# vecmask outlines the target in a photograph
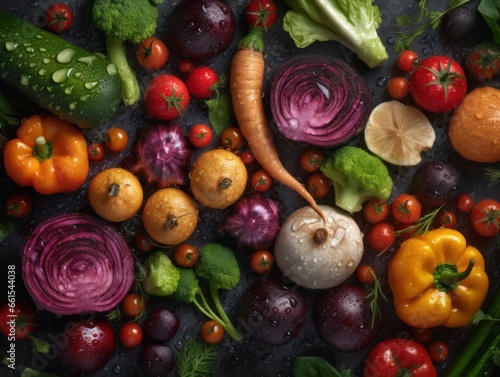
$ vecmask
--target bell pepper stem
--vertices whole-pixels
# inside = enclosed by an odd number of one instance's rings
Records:
[[[449,264],[440,265],[434,270],[435,285],[439,290],[449,292],[453,290],[458,286],[458,282],[463,280],[467,278],[470,274],[475,264],[475,259],[471,258],[467,267],[464,271],[458,272],[455,265],[447,265]]]
[[[44,136],[37,136],[35,139],[35,144],[33,150],[33,154],[39,161],[43,161],[46,160],[52,156],[52,144],[46,140]]]

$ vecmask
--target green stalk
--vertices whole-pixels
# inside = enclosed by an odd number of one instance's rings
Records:
[[[500,334],[497,334],[489,344],[487,348],[482,355],[470,372],[471,373],[467,373],[467,376],[471,377],[475,377],[486,376],[485,371],[489,370],[492,362],[491,358],[494,350],[499,347],[500,343]]]

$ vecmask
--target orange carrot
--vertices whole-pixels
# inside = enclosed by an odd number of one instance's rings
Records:
[[[239,49],[233,57],[230,76],[230,87],[234,112],[241,131],[257,161],[274,179],[299,193],[324,220],[324,215],[314,199],[303,185],[292,176],[283,165],[276,149],[265,112],[262,97],[263,92],[264,62],[263,53],[257,49],[243,47]]]

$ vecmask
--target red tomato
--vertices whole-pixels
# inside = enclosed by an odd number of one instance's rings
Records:
[[[105,145],[110,151],[115,152],[119,152],[125,149],[128,143],[128,136],[125,130],[117,127],[111,127],[106,133]]]
[[[190,95],[187,87],[183,81],[174,75],[166,74],[162,74],[154,77],[149,83],[145,91],[144,98],[147,112],[152,117],[163,120],[172,120],[183,114],[186,110],[190,101]]]
[[[201,325],[200,334],[202,338],[206,343],[211,345],[220,343],[223,338],[224,334],[224,330],[222,326],[216,321],[212,320],[208,320]]]
[[[453,211],[449,210],[443,210],[439,212],[437,220],[438,221],[438,225],[445,228],[454,228],[457,222],[457,220],[456,216]]]
[[[410,92],[417,105],[428,111],[439,113],[445,112],[451,110],[456,107],[462,102],[467,90],[467,83],[464,72],[459,63],[449,57],[436,55],[423,59],[412,74],[410,80]]]
[[[420,218],[422,207],[420,202],[415,196],[407,194],[402,194],[395,198],[391,205],[391,212],[393,216],[395,221],[406,224],[410,224],[415,222],[416,220]]]
[[[143,331],[140,325],[134,322],[127,322],[120,327],[119,334],[119,338],[122,344],[128,347],[135,347],[139,345],[142,341],[143,337]]]
[[[212,130],[208,125],[199,123],[193,126],[189,133],[189,140],[192,145],[198,148],[203,148],[210,144],[213,135]]]
[[[191,95],[198,98],[203,99],[209,98],[212,93],[214,89],[214,85],[218,83],[218,77],[216,72],[212,69],[208,67],[204,66],[199,66],[190,71],[186,81],[186,84]]]
[[[437,362],[443,362],[448,356],[449,352],[449,348],[447,344],[445,342],[441,341],[433,341],[428,345],[427,350],[432,361]]]
[[[7,198],[6,209],[8,214],[17,218],[23,218],[28,216],[32,212],[33,206],[33,198],[29,194],[20,191],[12,194]]]
[[[259,250],[251,253],[250,258],[250,266],[253,271],[260,274],[270,274],[271,270],[274,263],[274,255],[267,250]]]
[[[429,342],[432,336],[432,331],[434,331],[430,328],[422,328],[412,327],[410,331],[412,339],[422,344]]]
[[[129,293],[123,300],[121,304],[122,309],[125,314],[130,317],[136,318],[143,314],[146,308],[146,302],[144,297],[137,293]]]
[[[185,243],[178,246],[177,247],[174,253],[174,260],[179,266],[189,268],[194,266],[198,260],[199,254],[198,249],[194,246],[190,244]]]
[[[162,67],[167,63],[169,56],[169,50],[163,41],[156,37],[152,37],[143,41],[137,46],[136,51],[136,57],[141,66],[147,69],[156,70]]]
[[[500,202],[490,199],[483,199],[475,204],[471,211],[470,216],[471,225],[475,232],[484,237],[492,237],[500,233]]]
[[[277,20],[278,16],[278,9],[274,3],[270,0],[251,0],[246,9],[246,19],[249,25],[253,27],[261,28],[265,31],[269,30],[273,26]]]
[[[93,143],[89,144],[87,149],[88,155],[89,160],[96,162],[101,160],[104,156],[105,152],[103,147],[102,144],[98,143]]]
[[[364,264],[362,264],[357,267],[356,272],[356,277],[359,282],[363,284],[370,285],[374,283],[375,279],[376,276],[375,271],[372,266]]]
[[[135,235],[134,239],[134,243],[137,248],[139,251],[148,252],[152,250],[153,250],[154,246],[155,246],[147,234],[144,230],[141,230]]]
[[[392,377],[396,376],[429,377],[435,377],[437,374],[429,355],[424,346],[414,340],[401,338],[390,338],[380,342],[373,347],[369,353],[364,363],[363,377]]]
[[[233,127],[227,127],[222,131],[221,136],[221,144],[226,148],[233,151],[237,150],[243,143],[244,138],[239,128]]]
[[[457,197],[456,202],[456,206],[459,211],[463,213],[467,213],[468,212],[473,208],[474,204],[474,200],[472,196],[468,194],[464,193],[460,193]]]
[[[246,149],[241,152],[240,157],[243,163],[247,166],[251,165],[256,162],[255,156],[254,156],[252,151],[250,149]]]
[[[74,19],[74,14],[72,10],[66,4],[62,3],[55,3],[50,5],[45,14],[46,27],[53,32],[58,33],[62,33],[66,31],[72,26]]]
[[[178,63],[178,68],[180,72],[184,73],[188,73],[192,71],[195,67],[196,66],[194,62],[190,59],[186,58],[181,58]]]
[[[324,157],[324,153],[321,149],[314,147],[310,146],[303,149],[300,154],[299,161],[301,167],[306,171],[310,173],[314,172],[320,169],[325,159]]]
[[[469,50],[466,56],[465,66],[472,76],[481,79],[490,79],[497,75],[500,71],[500,48],[495,43],[487,42],[478,45]]]
[[[387,216],[389,212],[389,206],[387,202],[376,199],[369,199],[363,206],[363,213],[366,221],[372,224],[378,223],[384,221]]]
[[[404,50],[398,55],[397,64],[399,68],[400,69],[405,72],[413,72],[418,65],[419,61],[418,54],[411,50]]]
[[[403,77],[393,77],[389,82],[387,86],[387,91],[390,96],[395,99],[400,99],[405,98],[409,91],[409,83],[407,79]]]
[[[31,334],[37,324],[35,308],[31,305],[18,299],[14,302],[10,303],[6,303],[0,307],[0,331],[7,336],[14,336],[15,339],[25,339]]]
[[[250,184],[253,189],[258,192],[264,192],[268,190],[271,186],[273,182],[273,180],[271,176],[263,169],[259,169],[253,173],[250,180]]]
[[[320,199],[326,196],[330,191],[331,187],[331,183],[329,179],[321,172],[317,172],[312,174],[307,178],[306,183],[306,188],[313,198]]]
[[[395,240],[395,233],[394,229],[391,225],[387,223],[382,222],[376,224],[372,226],[368,232],[367,239],[369,244],[371,248],[378,252],[383,252],[393,244]]]

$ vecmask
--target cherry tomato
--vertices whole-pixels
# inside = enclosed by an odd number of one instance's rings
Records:
[[[190,59],[186,58],[181,58],[178,63],[178,68],[180,72],[184,73],[188,73],[192,71],[196,66],[194,62]]]
[[[66,4],[62,3],[55,3],[50,5],[45,14],[46,27],[53,32],[58,34],[62,33],[66,31],[72,26],[74,19],[74,14],[72,10]]]
[[[17,298],[17,300],[13,303],[6,303],[0,307],[0,330],[5,336],[14,335],[15,339],[24,339],[31,335],[37,324],[36,313],[34,306]],[[11,324],[12,319],[15,319],[15,325],[12,329]]]
[[[200,123],[193,126],[189,133],[189,140],[192,145],[198,148],[203,148],[210,144],[213,134],[212,129],[208,125]]]
[[[406,97],[409,92],[409,83],[407,79],[403,77],[393,77],[389,82],[387,86],[387,91],[390,96],[395,99],[401,99],[405,97]]]
[[[201,327],[200,332],[201,337],[206,343],[211,345],[220,343],[223,338],[224,334],[224,330],[222,326],[216,321],[212,320],[207,320],[209,321],[204,322]]]
[[[226,148],[233,151],[237,150],[243,143],[244,139],[242,134],[239,128],[233,127],[227,127],[222,131],[221,136],[221,144]]]
[[[270,0],[251,0],[246,9],[246,19],[249,25],[253,27],[261,28],[265,31],[269,30],[275,23],[278,17],[278,9],[274,3]]]
[[[432,361],[435,362],[443,362],[448,356],[449,352],[449,348],[447,344],[445,342],[441,341],[433,341],[428,345],[427,350]]]
[[[420,202],[415,196],[407,194],[402,194],[395,198],[391,205],[391,212],[395,221],[402,223],[409,224],[413,223],[420,218],[422,207]]]
[[[367,237],[368,242],[371,248],[378,252],[383,252],[393,244],[395,240],[395,233],[394,229],[390,224],[383,222],[374,225],[369,229]]]
[[[260,274],[270,274],[271,270],[274,263],[274,255],[267,250],[259,250],[251,253],[250,258],[250,266],[253,271]]]
[[[486,42],[475,46],[467,52],[465,63],[466,68],[472,76],[481,79],[490,79],[497,75],[500,71],[500,49],[496,43]]]
[[[410,72],[414,71],[417,66],[418,66],[419,60],[417,53],[411,50],[404,50],[398,55],[397,64],[399,68],[400,69],[405,72]]]
[[[185,243],[178,246],[177,247],[174,253],[174,260],[179,266],[189,268],[194,266],[198,260],[199,254],[198,250],[195,246]]]
[[[252,151],[250,149],[246,149],[241,152],[240,157],[243,163],[247,166],[251,165],[256,162],[255,156],[254,156]]]
[[[191,70],[186,80],[186,84],[191,95],[198,98],[203,99],[209,98],[213,91],[214,85],[218,83],[218,77],[216,72],[212,69],[208,67],[204,66],[199,66]]]
[[[300,154],[299,161],[300,165],[305,171],[310,173],[315,172],[320,169],[325,159],[324,156],[324,152],[320,149],[316,147],[308,146],[302,150]]]
[[[145,230],[140,230],[134,237],[134,243],[136,247],[139,251],[147,252],[152,251],[155,245],[151,240]]]
[[[144,297],[137,293],[130,293],[126,295],[121,304],[122,309],[124,313],[128,316],[132,318],[136,318],[143,314],[146,308],[146,302]]]
[[[475,204],[471,211],[470,216],[471,225],[475,232],[484,237],[492,237],[500,233],[500,204],[498,201],[490,199],[483,199]]]
[[[438,225],[445,228],[454,228],[457,222],[457,220],[456,216],[454,212],[450,210],[443,210],[439,212],[437,220],[438,221]]]
[[[163,120],[172,120],[177,118],[185,112],[190,102],[190,96],[188,88],[180,78],[170,74],[163,74],[154,77],[149,83],[144,94],[144,100],[147,112],[152,117]]]
[[[374,198],[367,201],[363,206],[363,213],[366,221],[372,224],[378,223],[384,221],[387,216],[389,212],[389,206],[386,201],[382,201]]]
[[[456,107],[462,102],[467,90],[467,83],[464,72],[459,63],[447,56],[442,56],[436,55],[428,57],[421,61],[417,68],[412,74],[410,80],[410,92],[416,104],[426,110],[437,113],[441,113],[451,110]]]
[[[125,149],[128,143],[128,136],[125,130],[117,127],[112,127],[106,132],[106,136],[105,143],[106,148],[113,152],[119,152]]]
[[[253,173],[250,180],[250,184],[253,189],[258,192],[264,192],[268,190],[271,186],[273,182],[273,180],[271,176],[263,169],[259,169]]]
[[[331,187],[331,183],[329,179],[321,172],[317,172],[312,174],[307,178],[306,183],[306,188],[313,198],[320,199],[326,196],[330,191]]]
[[[139,345],[142,341],[143,337],[143,331],[141,327],[138,323],[132,322],[127,322],[120,327],[119,334],[119,338],[122,344],[128,347],[135,347]]]
[[[374,283],[375,279],[376,276],[375,271],[372,266],[366,264],[362,264],[357,267],[356,272],[356,277],[359,282],[363,284],[370,285]]]
[[[89,160],[96,162],[101,161],[104,156],[105,152],[103,147],[102,144],[98,143],[93,143],[89,144],[87,149],[88,155]]]
[[[33,198],[28,194],[24,192],[20,191],[12,194],[7,198],[6,205],[6,209],[8,214],[17,218],[24,218],[31,214],[33,207]]]
[[[459,211],[463,213],[467,213],[468,212],[473,208],[474,204],[474,200],[472,196],[466,193],[460,193],[457,197],[456,202],[456,206]]]
[[[428,343],[430,340],[432,336],[432,331],[434,331],[430,328],[422,328],[412,327],[410,331],[412,339],[422,344]]]
[[[136,57],[140,65],[145,68],[152,70],[156,70],[162,67],[167,63],[169,56],[169,50],[163,41],[155,37],[151,37],[143,41],[137,46],[136,51]]]

